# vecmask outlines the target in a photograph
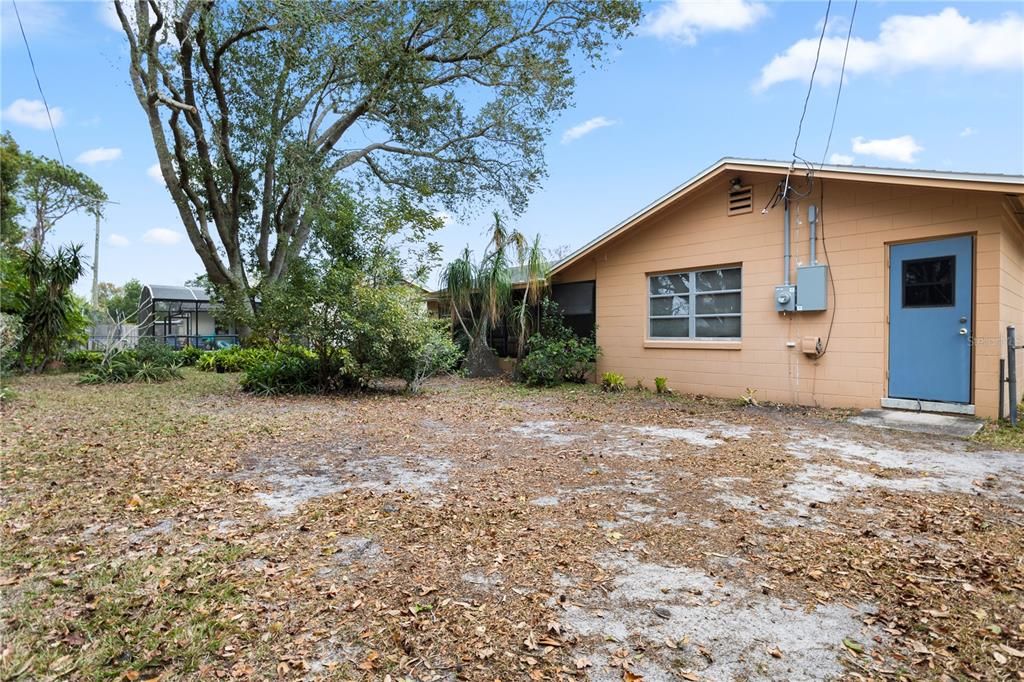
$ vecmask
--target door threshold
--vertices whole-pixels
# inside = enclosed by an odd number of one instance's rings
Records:
[[[880,402],[881,407],[885,408],[916,411],[967,415],[975,415],[975,404],[954,403],[900,398],[882,398]]]

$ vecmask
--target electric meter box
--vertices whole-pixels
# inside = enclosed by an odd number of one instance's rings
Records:
[[[796,310],[795,304],[796,300],[796,287],[792,285],[779,285],[775,287],[775,310],[778,312],[790,312]]]

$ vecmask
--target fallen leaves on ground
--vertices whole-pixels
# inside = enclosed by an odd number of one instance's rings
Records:
[[[0,677],[148,679],[255,677],[420,680],[577,679],[611,666],[625,680],[642,680],[637,663],[655,655],[691,656],[676,674],[696,681],[715,658],[699,630],[678,641],[622,641],[612,655],[599,654],[607,643],[582,640],[559,623],[564,592],[551,577],[566,575],[580,591],[605,594],[613,578],[596,558],[604,552],[641,552],[649,560],[704,570],[796,604],[872,604],[864,623],[881,633],[875,640],[837,640],[835,649],[852,677],[862,679],[1011,679],[1024,671],[1024,518],[1019,510],[982,495],[912,493],[875,487],[815,509],[827,526],[764,525],[763,515],[784,510],[775,491],[799,466],[783,447],[790,427],[828,431],[829,413],[741,408],[726,402],[673,396],[607,395],[586,386],[535,392],[499,382],[441,380],[418,398],[384,392],[353,396],[258,399],[239,393],[235,377],[188,372],[186,381],[157,385],[79,387],[70,376],[33,377],[18,382],[18,401],[3,407],[3,554],[0,575],[4,639],[0,649]],[[709,451],[681,441],[661,445],[658,457],[621,457],[604,448],[602,425],[679,427],[715,420],[757,427],[752,439],[721,437]],[[327,478],[339,486],[304,501],[293,514],[273,516],[256,496],[279,486],[267,464],[287,459],[297,486]],[[670,486],[671,516],[689,523],[658,523],[620,516],[651,476]],[[405,462],[408,479],[369,482],[345,466],[382,460]],[[574,425],[566,438],[546,440],[510,435],[512,427],[545,419]],[[722,504],[709,482],[726,477],[760,502],[749,510]],[[431,457],[449,463],[444,479],[420,486],[409,469]],[[791,656],[768,641],[757,649],[784,665]],[[666,608],[652,614],[658,622],[673,616]],[[542,497],[557,498],[557,505],[532,504]],[[739,559],[725,572],[721,558]]]

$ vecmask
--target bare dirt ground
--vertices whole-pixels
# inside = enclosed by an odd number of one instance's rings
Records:
[[[587,386],[537,392],[497,382],[439,381],[420,397],[389,394],[261,400],[239,393],[232,377],[189,372],[185,381],[153,386],[84,387],[65,375],[17,383],[18,400],[3,411],[2,677],[87,679],[232,678],[443,680],[546,679],[639,680],[1024,679],[1024,453],[991,451],[978,444],[850,426],[826,411],[741,407],[725,402],[634,393],[608,395]]]

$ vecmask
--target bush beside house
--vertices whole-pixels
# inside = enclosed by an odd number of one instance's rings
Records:
[[[531,386],[555,386],[565,382],[584,383],[588,375],[594,371],[600,351],[593,336],[582,338],[576,335],[565,323],[558,305],[553,301],[546,299],[541,303],[541,318],[540,331],[532,336],[528,343],[526,355],[516,368],[522,381]]]

